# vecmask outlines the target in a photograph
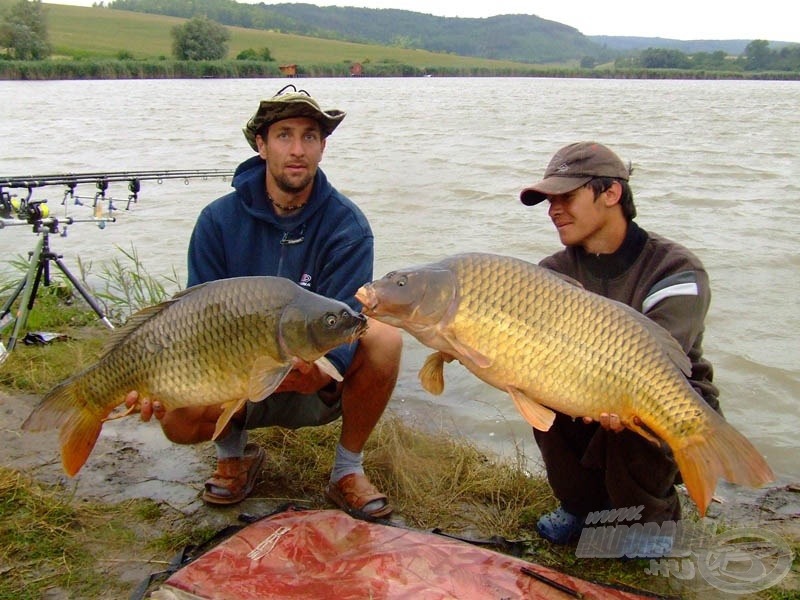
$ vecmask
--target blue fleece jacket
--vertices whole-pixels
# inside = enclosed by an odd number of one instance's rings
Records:
[[[318,294],[343,301],[356,310],[362,308],[353,295],[361,285],[373,279],[374,238],[366,217],[352,201],[333,188],[322,171],[317,170],[308,204],[296,215],[278,217],[267,199],[265,187],[266,162],[257,155],[239,165],[232,180],[234,191],[213,201],[200,212],[191,237],[188,254],[188,287],[212,280],[241,276],[267,275],[287,278]],[[326,356],[343,375],[351,363],[356,344],[339,346]]]

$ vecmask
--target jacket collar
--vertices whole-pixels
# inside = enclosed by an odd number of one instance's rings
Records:
[[[578,259],[594,277],[604,279],[611,279],[616,278],[632,266],[643,250],[648,237],[647,232],[639,227],[635,222],[630,221],[622,245],[612,254],[596,254],[588,253],[582,248],[576,249]]]
[[[305,207],[295,215],[278,217],[270,205],[266,195],[265,183],[266,173],[266,162],[258,156],[241,163],[235,172],[232,184],[237,192],[245,210],[255,218],[275,225],[280,229],[286,231],[292,231],[305,222],[324,205],[332,189],[323,171],[318,168],[314,179],[312,192]]]

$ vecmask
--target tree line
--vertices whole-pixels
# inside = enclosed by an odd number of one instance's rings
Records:
[[[651,72],[659,75],[672,71],[676,77],[691,77],[691,72],[740,73],[791,73],[793,79],[800,71],[800,45],[788,45],[774,51],[767,40],[754,40],[747,45],[742,56],[731,56],[722,51],[685,53],[677,49],[651,48],[617,58],[614,62],[614,68],[621,73]],[[41,0],[20,0],[11,6],[0,22],[0,48],[5,48],[5,53],[0,53],[0,59],[23,61],[39,61],[47,58],[52,54],[43,7]],[[195,16],[171,29],[173,57],[179,61],[218,61],[227,58],[230,31],[223,25],[203,15]],[[240,61],[274,61],[268,47],[257,49],[250,48],[239,53],[235,58]],[[583,71],[596,71],[598,58],[587,55],[580,60],[580,73],[569,76],[587,76]],[[120,50],[117,59],[131,59],[130,54]],[[137,0],[117,0],[132,2]]]
[[[777,71],[800,72],[800,45],[785,46],[778,50],[771,49],[767,40],[754,40],[747,45],[742,56],[732,57],[721,50],[713,53],[703,52],[687,54],[675,49],[649,48],[635,55],[616,59],[615,68],[675,69],[692,70],[759,71]]]
[[[0,48],[6,48],[5,58],[13,60],[32,61],[48,59],[52,53],[43,7],[41,0],[21,0],[12,5],[4,19],[0,23]],[[226,27],[204,16],[197,16],[171,28],[173,57],[177,60],[200,61],[222,60],[227,56],[230,33]],[[273,61],[270,50],[266,47],[259,49],[247,49],[237,55],[237,60],[250,60]],[[124,59],[131,58],[123,51],[117,58]]]
[[[687,48],[653,42],[654,48],[634,47],[626,49],[584,35],[574,28],[531,15],[499,15],[483,19],[449,18],[395,9],[376,10],[349,6],[319,6],[309,3],[254,4],[227,0],[112,0],[106,4],[115,9],[188,18],[201,14],[223,24],[331,39],[416,49],[543,65],[580,64],[584,69],[613,64],[618,68],[686,69],[724,71],[752,71],[767,70],[800,72],[797,60],[800,44],[772,50],[767,40],[752,41],[745,54],[745,39],[736,51],[722,51],[711,42],[706,49],[697,42]]]

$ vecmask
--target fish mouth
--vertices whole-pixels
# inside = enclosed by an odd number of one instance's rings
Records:
[[[355,298],[363,305],[363,312],[370,314],[374,312],[377,307],[378,303],[377,295],[373,287],[369,285],[363,285],[356,291]]]
[[[366,334],[369,325],[367,317],[363,314],[358,313],[353,317],[356,321],[352,328],[348,343],[354,343]]]

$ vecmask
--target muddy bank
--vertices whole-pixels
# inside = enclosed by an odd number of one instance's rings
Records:
[[[34,395],[11,396],[0,391],[0,463],[8,467],[24,471],[43,483],[63,485],[78,497],[112,503],[139,498],[149,498],[166,504],[175,510],[188,516],[202,510],[214,514],[227,511],[209,510],[199,498],[203,482],[213,469],[213,449],[210,443],[188,446],[174,444],[167,440],[155,422],[143,423],[136,418],[126,418],[110,421],[104,425],[98,442],[81,471],[73,478],[67,477],[62,470],[56,432],[24,433],[19,427],[39,399]],[[777,527],[800,540],[800,483],[781,480],[760,489],[746,489],[721,482],[708,512],[708,517],[736,523]],[[242,512],[241,504],[236,512]]]
[[[167,522],[216,530],[238,522],[240,513],[259,515],[273,511],[280,502],[272,499],[253,497],[236,506],[222,509],[206,507],[199,498],[203,483],[213,469],[213,449],[210,443],[193,446],[176,445],[165,439],[157,423],[143,423],[136,418],[125,418],[108,422],[104,425],[98,442],[81,471],[73,478],[67,477],[62,470],[56,432],[29,433],[20,431],[20,426],[38,400],[34,395],[10,395],[0,392],[0,464],[24,472],[42,483],[60,485],[77,499],[113,504],[132,499],[148,498],[164,506]],[[735,527],[759,527],[778,534],[794,547],[800,542],[800,484],[783,480],[756,491],[721,483],[717,490],[717,500],[709,507],[708,517],[717,523]],[[105,567],[110,575],[135,586],[150,574],[163,568],[163,556],[150,560],[140,554],[141,549],[130,548],[131,556],[118,555]],[[167,526],[163,521],[142,534],[157,537],[159,528]],[[47,597],[53,599],[69,597],[65,590],[54,590]],[[320,497],[307,499],[312,506],[326,506]],[[401,520],[403,515],[395,515],[395,519]]]
[[[213,449],[210,443],[183,447],[169,442],[155,423],[143,423],[134,417],[107,422],[87,462],[75,477],[69,478],[62,469],[57,432],[22,432],[20,426],[40,398],[33,395],[10,395],[0,391],[0,465],[25,473],[43,484],[60,486],[75,499],[114,505],[132,499],[150,499],[162,505],[162,517],[155,522],[130,524],[137,533],[138,540],[128,548],[100,549],[97,570],[133,589],[152,574],[164,569],[170,556],[148,549],[147,543],[172,529],[184,527],[218,531],[231,524],[240,524],[237,517],[242,513],[261,515],[274,511],[278,503],[261,498],[250,498],[236,506],[228,508],[209,508],[200,499],[202,484],[214,469]],[[69,590],[51,587],[43,597],[49,600],[65,600],[73,597]],[[118,600],[118,590],[96,600]]]

